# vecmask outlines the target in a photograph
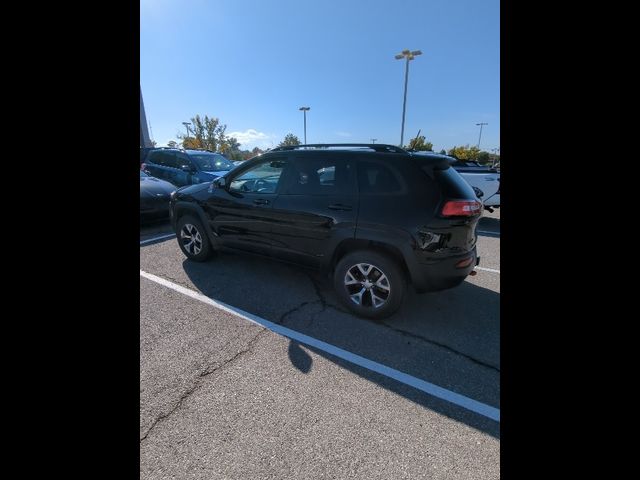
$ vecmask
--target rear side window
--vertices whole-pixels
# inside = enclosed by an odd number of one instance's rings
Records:
[[[444,196],[451,199],[476,199],[476,195],[472,188],[454,168],[448,168],[444,170],[435,169],[433,172],[436,182],[441,186]]]
[[[171,152],[156,151],[149,154],[148,162],[149,161],[157,165],[173,167],[175,163],[175,155]]]
[[[401,193],[403,190],[402,182],[398,175],[389,167],[381,163],[368,161],[358,161],[358,180],[359,190],[361,194],[386,194]]]
[[[355,193],[354,176],[354,167],[351,161],[337,157],[327,158],[297,157],[292,159],[290,169],[287,175],[288,179],[284,194],[315,195],[330,195]]]

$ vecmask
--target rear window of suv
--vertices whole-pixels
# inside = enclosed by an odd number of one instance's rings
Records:
[[[476,197],[475,193],[467,181],[453,168],[448,168],[444,170],[435,169],[433,172],[435,179],[441,187],[445,196],[452,199],[475,199]]]

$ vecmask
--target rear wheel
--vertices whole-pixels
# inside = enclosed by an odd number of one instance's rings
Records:
[[[378,252],[363,250],[347,254],[340,260],[335,269],[334,276],[334,287],[339,298],[346,307],[357,315],[368,318],[377,319],[388,317],[397,311],[401,304],[406,290],[406,281],[401,269],[394,260]]]
[[[177,237],[180,248],[187,257],[195,261],[204,262],[212,255],[212,249],[210,243],[200,220],[190,215],[186,215],[178,220],[177,227]]]

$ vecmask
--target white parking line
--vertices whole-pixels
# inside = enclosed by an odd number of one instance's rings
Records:
[[[142,245],[166,238],[175,237],[175,233],[171,233],[173,234],[160,235],[162,236],[155,237],[141,241],[140,240],[140,245]]]
[[[493,269],[480,267],[475,267],[476,270],[487,271],[487,272],[491,272],[495,273],[500,274],[500,270]]]
[[[208,297],[200,293],[144,271],[140,269],[140,276],[185,295],[244,319],[262,326],[278,334],[305,344],[382,375],[393,379],[399,382],[413,387],[426,393],[496,421],[500,423],[500,410],[496,408],[451,391],[355,354],[309,336],[300,333],[247,312]]]

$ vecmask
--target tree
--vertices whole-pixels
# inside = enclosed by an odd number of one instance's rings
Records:
[[[457,158],[461,160],[470,160],[468,161],[476,160],[480,151],[477,146],[470,147],[468,144],[464,146],[455,146],[448,151],[448,154]]]
[[[186,149],[202,149],[203,147],[202,145],[196,138],[192,137],[184,137],[182,143],[183,148]]]
[[[221,126],[218,118],[213,117],[211,118],[206,115],[203,118],[198,114],[191,118],[191,136],[187,136],[181,133],[176,136],[183,141],[183,148],[202,149],[216,151],[220,144],[220,140],[224,138],[224,131],[227,125]]]
[[[172,140],[166,143],[169,148],[177,148],[177,142],[176,142]]]
[[[439,153],[442,155],[446,155],[447,153],[445,149],[442,149]]]
[[[411,139],[409,143],[405,148],[410,150],[423,151],[433,151],[433,143],[425,141],[425,136],[421,135]]]
[[[288,133],[285,137],[283,141],[278,144],[278,147],[286,146],[290,146],[301,145],[301,143],[297,136],[291,133]]]
[[[480,163],[481,163],[485,164],[490,162],[490,156],[489,152],[484,151],[480,151],[477,157],[477,161]]]

